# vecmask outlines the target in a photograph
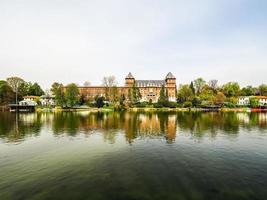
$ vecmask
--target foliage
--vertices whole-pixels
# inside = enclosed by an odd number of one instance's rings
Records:
[[[0,105],[11,103],[14,99],[15,95],[12,89],[7,83],[6,81],[1,80],[0,83]]]
[[[128,100],[130,105],[133,105],[138,103],[142,97],[140,92],[139,88],[137,88],[135,84],[130,88],[129,87],[128,94]]]
[[[214,99],[214,104],[221,105],[223,105],[225,101],[226,97],[225,96],[222,92],[218,92]]]
[[[51,91],[53,95],[55,95],[56,106],[57,105],[63,107],[64,107],[66,103],[64,91],[64,87],[63,84],[55,82],[55,83],[52,84],[52,86]]]
[[[256,94],[257,90],[258,89],[251,87],[253,86],[248,86],[243,88],[242,88],[240,92],[240,95],[245,96],[251,96]]]
[[[30,82],[28,83],[29,85],[27,95],[31,95],[38,96],[44,95],[44,92],[38,83],[34,82],[36,83],[32,84]]]
[[[236,82],[230,82],[226,84],[223,87],[223,91],[226,97],[237,97],[239,95],[240,91],[240,87],[238,83]]]
[[[257,98],[253,97],[251,98],[250,99],[250,105],[252,108],[256,108],[259,107],[260,103],[259,105],[259,100]]]
[[[190,87],[191,91],[192,90],[193,95],[195,95],[195,90],[193,82],[191,80]]]
[[[102,96],[96,96],[95,99],[95,104],[97,108],[102,108],[104,105],[104,97]]]
[[[194,97],[194,94],[191,87],[188,85],[180,85],[179,88],[177,96],[178,100],[178,102],[182,103],[188,101],[192,101]]]
[[[161,104],[163,106],[168,103],[168,98],[166,92],[165,86],[163,84],[160,91],[159,99],[158,100],[158,104]]]
[[[192,107],[192,102],[188,101],[186,101],[185,103],[184,101],[183,107],[187,108]]]
[[[267,85],[265,84],[263,84],[259,86],[259,94],[263,96],[267,96]]]
[[[68,107],[73,107],[78,103],[78,99],[79,91],[77,85],[73,83],[69,84],[66,87],[66,91],[65,95],[66,101]]]
[[[200,94],[202,90],[205,85],[206,82],[205,81],[203,78],[199,78],[195,80],[194,81],[194,87],[197,95],[199,95]]]

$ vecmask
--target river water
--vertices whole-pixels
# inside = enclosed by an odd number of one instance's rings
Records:
[[[64,112],[60,113],[34,113],[28,114],[0,113],[0,200],[40,200],[47,199],[66,200],[93,199],[124,200],[138,199],[142,200],[193,199],[267,199],[267,113],[222,113],[218,112],[176,113],[169,112],[139,113],[122,112],[116,113]]]

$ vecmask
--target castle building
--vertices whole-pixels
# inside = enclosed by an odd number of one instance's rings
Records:
[[[174,75],[170,72],[169,72],[165,78],[166,79],[160,80],[136,80],[134,76],[130,73],[126,76],[125,80],[125,84],[126,85],[117,87],[117,90],[119,94],[120,95],[124,94],[126,98],[127,98],[129,90],[130,89],[134,87],[134,86],[139,89],[141,96],[140,102],[148,101],[157,102],[160,95],[160,91],[163,85],[165,88],[166,92],[169,101],[174,102],[176,101],[176,79]],[[79,87],[80,95],[82,95],[89,99],[89,98],[93,98],[96,96],[105,96],[107,88],[104,86],[87,86],[85,87]]]

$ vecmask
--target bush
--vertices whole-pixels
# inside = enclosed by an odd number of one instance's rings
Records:
[[[139,108],[143,108],[148,107],[149,103],[147,102],[138,102],[140,103],[136,103],[135,106],[135,107]]]
[[[171,108],[176,108],[177,107],[177,103],[175,102],[169,102],[164,106]]]
[[[192,107],[192,103],[188,101],[184,103],[183,106],[184,108],[188,108]]]
[[[158,103],[154,103],[153,106],[155,108],[163,108],[163,105],[162,105]]]

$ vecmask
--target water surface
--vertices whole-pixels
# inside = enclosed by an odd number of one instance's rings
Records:
[[[42,113],[22,114],[0,113],[0,200],[64,199],[107,199],[112,200],[139,199],[143,200],[160,199],[267,199],[267,113],[261,113],[127,113],[94,113],[83,112],[79,113]]]

